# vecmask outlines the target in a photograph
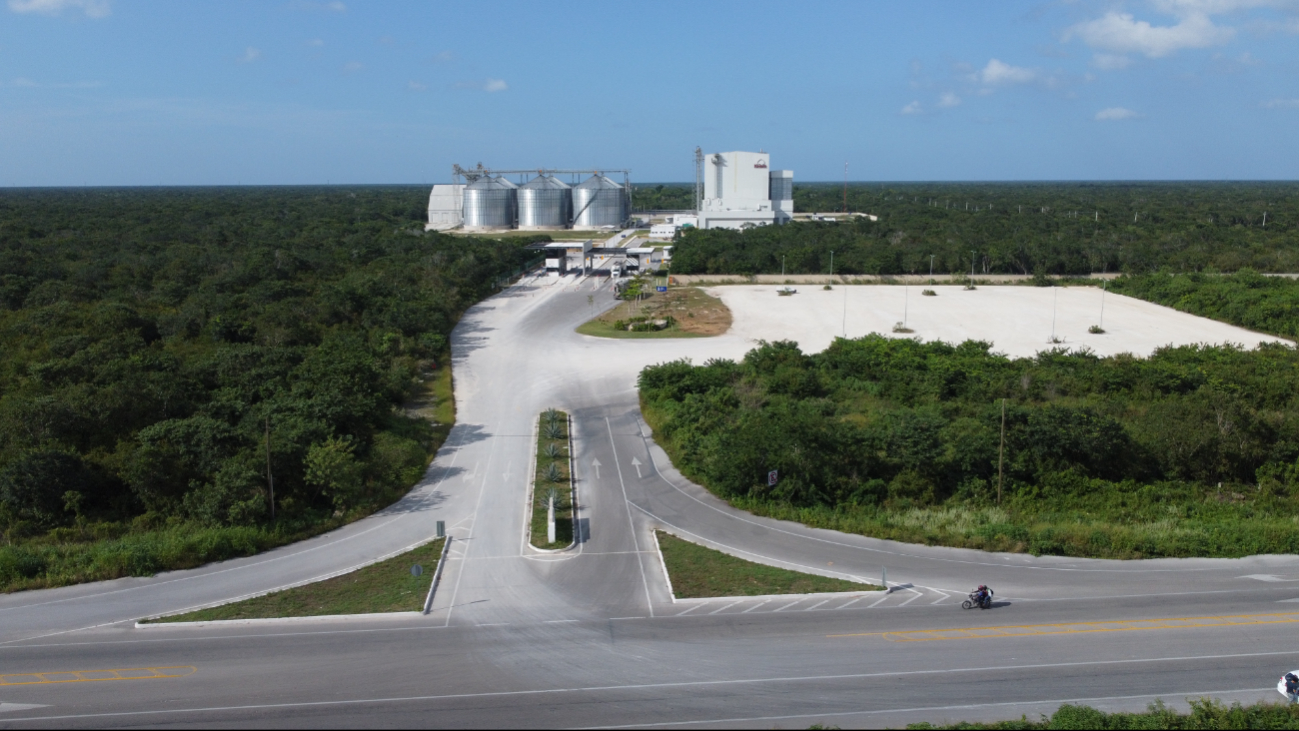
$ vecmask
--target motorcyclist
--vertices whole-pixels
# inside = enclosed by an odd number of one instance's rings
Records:
[[[1289,672],[1283,677],[1285,692],[1291,704],[1299,703],[1299,676],[1293,672]]]
[[[990,603],[993,591],[985,585],[981,585],[974,591],[974,598],[977,605],[984,606]]]

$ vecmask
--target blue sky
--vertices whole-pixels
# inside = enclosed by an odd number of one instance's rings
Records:
[[[628,167],[637,181],[685,181],[693,178],[692,150],[764,149],[800,180],[842,180],[844,162],[852,180],[1293,179],[1299,164],[1299,0],[1077,0],[1022,2],[484,2],[5,0],[0,9],[0,186],[378,183],[447,182],[451,163],[512,167]]]

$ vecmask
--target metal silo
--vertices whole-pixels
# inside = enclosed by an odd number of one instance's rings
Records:
[[[516,189],[500,179],[485,176],[465,186],[463,193],[463,227],[467,230],[508,229],[514,226]]]
[[[521,186],[517,191],[519,228],[525,230],[553,230],[567,228],[572,216],[572,190],[570,186],[550,176],[540,175]]]
[[[628,208],[627,191],[619,184],[600,174],[596,174],[572,189],[572,202],[574,213],[574,228],[592,228],[604,226],[620,226],[628,219]]]

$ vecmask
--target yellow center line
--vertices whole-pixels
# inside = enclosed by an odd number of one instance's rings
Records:
[[[187,677],[197,671],[195,666],[159,666],[157,667],[113,669],[105,669],[81,671],[55,671],[32,673],[20,673],[0,674],[0,686],[124,680],[134,680]]]
[[[831,638],[873,636],[877,635],[894,642],[913,642],[966,639],[989,639],[993,638],[1149,630],[1211,628],[1290,623],[1299,623],[1299,613],[1270,613],[1253,615],[1229,615],[1217,616],[1059,623],[1035,625],[1015,625],[887,632],[862,633],[827,635]]]

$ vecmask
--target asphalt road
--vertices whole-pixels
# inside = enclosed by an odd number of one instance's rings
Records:
[[[563,280],[522,284],[471,309],[452,337],[459,422],[424,483],[393,508],[328,535],[262,555],[185,572],[0,597],[0,725],[33,726],[699,726],[800,727],[822,722],[846,727],[1033,716],[1070,701],[1137,710],[1158,697],[1175,705],[1205,693],[1228,700],[1279,699],[1272,687],[1283,672],[1299,666],[1299,561],[1287,556],[1228,560],[1093,561],[995,554],[890,543],[762,519],[732,510],[674,472],[638,415],[635,376],[644,364],[679,358],[739,357],[753,344],[730,335],[707,339],[618,341],[579,337],[572,328],[613,303],[606,280]],[[218,602],[334,573],[428,539],[436,520],[445,520],[454,541],[430,616],[136,629],[137,618]],[[894,592],[737,600],[672,600],[651,536],[656,526],[746,558],[811,572],[879,581],[885,567]],[[533,422],[550,405],[573,413],[582,540],[570,551],[543,554],[527,547],[524,532]],[[991,611],[961,611],[959,599],[978,582],[993,585],[999,601]]]

